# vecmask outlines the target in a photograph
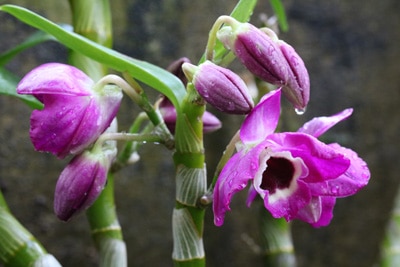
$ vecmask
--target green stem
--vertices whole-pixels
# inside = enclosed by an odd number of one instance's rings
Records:
[[[93,239],[100,254],[100,266],[108,267],[109,266],[122,267],[127,266],[127,256],[125,244],[123,240],[121,228],[118,221],[114,201],[114,183],[113,176],[109,174],[107,185],[97,200],[87,211],[87,215]],[[73,23],[74,31],[85,37],[102,45],[108,47],[112,47],[112,34],[110,5],[108,0],[69,0],[73,16]],[[71,51],[70,56],[70,62],[87,73],[93,80],[99,80],[107,74],[107,68],[103,65],[75,51]]]
[[[295,257],[290,224],[286,222],[283,218],[277,219],[272,217],[270,213],[262,206],[261,210],[260,219],[260,225],[262,241],[262,253],[264,261],[266,267],[293,267],[297,266]]]
[[[203,135],[203,125],[200,119],[205,111],[204,102],[192,86],[189,83],[187,96],[185,98],[182,105],[182,112],[178,112],[176,125],[174,162],[176,169],[176,205],[173,214],[173,236],[174,240],[173,253],[173,258],[175,266],[183,267],[190,266],[205,266],[205,256],[203,244],[203,227],[205,210],[199,204],[199,200],[206,192],[206,174],[204,160]]]
[[[83,1],[77,0],[69,0],[71,6],[73,26],[75,32],[93,41],[106,47],[112,47],[112,40],[111,15],[109,1],[107,0],[87,0]],[[93,80],[97,81],[108,72],[105,66],[75,51],[71,50],[69,56],[69,60],[71,64],[86,72]]]
[[[5,267],[23,267],[27,266],[56,267],[61,266],[58,262],[52,255],[48,254],[41,244],[37,241],[29,231],[21,225],[19,222],[10,212],[0,190],[0,200],[1,204],[0,209],[0,263],[4,264]]]
[[[126,253],[126,248],[123,239],[121,228],[117,217],[114,199],[114,178],[112,174],[109,173],[106,187],[96,201],[87,211],[87,216],[91,230],[91,234],[100,253],[100,266],[127,266]],[[115,259],[114,263],[109,259]]]
[[[129,164],[133,153],[137,151],[139,144],[138,142],[131,141],[127,141],[124,145],[117,157],[117,158],[113,163],[111,168],[111,172],[115,173],[128,164]],[[136,118],[129,130],[128,133],[138,133],[143,122],[149,118],[144,114],[146,113],[140,113]],[[152,124],[148,124],[141,132],[141,134],[146,134],[148,133],[154,128]]]
[[[400,266],[400,187],[399,189],[394,203],[394,207],[386,229],[386,231],[383,242],[381,246],[381,258],[380,267],[393,267]]]

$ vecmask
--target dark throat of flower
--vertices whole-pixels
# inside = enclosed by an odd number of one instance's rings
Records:
[[[289,187],[295,171],[295,169],[291,161],[285,158],[279,157],[271,157],[266,161],[267,167],[262,175],[262,182],[260,186],[263,190],[268,190],[270,194],[275,193],[276,189],[283,189]]]

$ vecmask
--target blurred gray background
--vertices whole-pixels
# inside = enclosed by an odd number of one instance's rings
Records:
[[[380,244],[399,184],[400,82],[400,15],[400,4],[398,0],[365,1],[351,0],[345,1],[283,0],[287,13],[290,31],[279,36],[294,46],[307,65],[311,80],[311,99],[307,112],[299,117],[290,109],[285,110],[285,122],[293,128],[315,116],[329,115],[351,106],[356,110],[351,118],[332,129],[326,138],[356,150],[369,165],[372,175],[369,185],[356,195],[337,201],[333,221],[328,227],[316,229],[302,222],[293,222],[294,239],[299,267],[361,267],[372,266],[378,261]],[[28,136],[30,109],[16,99],[0,96],[0,186],[14,214],[64,266],[96,266],[96,252],[92,245],[85,216],[80,216],[67,223],[58,222],[52,211],[53,192],[56,181],[67,160],[61,161],[50,155],[34,151]],[[229,14],[236,2],[232,0],[208,0],[196,1],[174,0],[113,0],[111,4],[113,13],[114,47],[118,51],[165,67],[175,59],[185,55],[195,62],[202,56],[209,28],[219,15]],[[154,145],[146,145],[140,149],[142,161],[119,172],[116,179],[116,192],[119,217],[128,248],[130,266],[171,266],[171,212],[174,205],[174,173],[170,150]],[[213,226],[211,210],[207,212],[205,242],[208,266],[262,266],[260,258],[253,250],[259,243],[258,215],[259,207],[255,205],[248,209],[245,205],[246,192],[235,197],[223,228]],[[67,62],[67,50],[55,42],[49,42],[24,52],[6,66],[21,77],[37,65],[50,61]],[[207,162],[210,174],[230,137],[240,124],[242,117],[226,117],[216,112],[224,123],[224,129],[206,136]],[[67,1],[0,0],[1,4],[8,3],[21,5],[37,12],[56,22],[70,23],[70,12]],[[0,53],[22,41],[35,30],[0,12]],[[127,130],[129,123],[138,111],[126,98],[119,116],[120,130]],[[272,15],[268,1],[260,1],[251,22],[261,25],[260,14]],[[245,70],[237,63],[234,67],[240,72]]]

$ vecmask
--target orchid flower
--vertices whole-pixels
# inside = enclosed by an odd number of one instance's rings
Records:
[[[230,209],[229,205],[234,194],[244,189],[249,182],[251,182],[248,200],[248,206],[258,194],[263,200],[265,208],[276,218],[284,218],[288,221],[299,218],[315,227],[325,226],[329,224],[333,216],[333,208],[337,197],[345,197],[354,194],[367,184],[370,176],[369,170],[365,162],[354,151],[336,144],[326,144],[316,139],[337,123],[345,119],[351,115],[353,109],[347,109],[333,116],[315,118],[307,123],[296,132],[273,133],[277,126],[280,113],[280,104],[281,88],[264,96],[259,103],[247,116],[240,130],[240,140],[237,146],[237,153],[232,156],[220,173],[215,186],[213,207],[215,224],[219,226],[223,224],[225,213]]]
[[[40,66],[29,72],[20,82],[17,87],[18,94],[26,94],[33,95],[44,104],[44,110],[34,110],[31,115],[30,138],[36,150],[50,152],[54,154],[59,158],[63,158],[69,154],[79,154],[96,140],[103,131],[109,127],[117,112],[122,98],[122,93],[120,89],[115,86],[102,86],[98,89],[95,84],[87,75],[77,68],[68,65],[57,63],[48,63]]]

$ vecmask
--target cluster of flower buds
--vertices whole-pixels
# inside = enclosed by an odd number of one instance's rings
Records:
[[[310,85],[308,72],[302,59],[290,45],[283,41],[278,39],[277,35],[271,30],[266,28],[262,29],[257,28],[249,23],[242,23],[230,17],[223,16],[222,18],[228,21],[229,25],[223,26],[217,33],[217,37],[224,45],[227,49],[231,50],[248,70],[258,77],[267,82],[278,86],[282,86],[283,92],[296,109],[303,110],[307,105],[309,98]]]
[[[222,42],[226,49],[231,50],[247,69],[256,76],[265,81],[282,88],[284,94],[297,110],[301,111],[305,110],[309,100],[310,85],[308,72],[303,61],[293,48],[292,46],[283,41],[278,39],[277,35],[271,30],[266,28],[260,29],[248,23],[242,23],[228,16],[223,16],[218,19],[226,24],[216,32],[216,37]],[[227,69],[217,65],[208,60],[198,66],[195,66],[187,62],[182,65],[185,74],[187,78],[194,86],[201,96],[210,104],[221,111],[232,114],[246,114],[250,112],[254,106],[253,101],[244,82],[238,75]],[[221,25],[217,23],[214,25]]]

